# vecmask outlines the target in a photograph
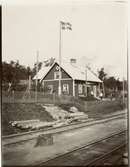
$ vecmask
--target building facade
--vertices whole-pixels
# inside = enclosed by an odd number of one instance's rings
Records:
[[[92,93],[95,97],[99,95],[100,91],[100,84],[102,84],[102,81],[96,76],[88,69],[86,73],[85,70],[86,69],[81,69],[77,67],[75,61],[73,62],[75,63],[63,63],[61,66],[61,82],[61,94],[63,95],[67,95],[76,97],[81,96],[88,96]],[[59,93],[59,79],[60,75],[59,70],[59,65],[56,61],[51,67],[45,67],[40,70],[37,75],[38,75],[37,77],[41,83],[43,88],[45,92],[49,94],[53,94],[54,93],[58,95]],[[36,79],[36,76],[33,78]]]

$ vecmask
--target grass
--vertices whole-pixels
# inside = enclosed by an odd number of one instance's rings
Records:
[[[69,108],[73,106],[77,107],[79,110],[80,111],[84,112],[89,115],[87,116],[90,118],[100,118],[106,114],[110,114],[117,111],[122,110],[125,108],[126,104],[122,104],[120,100],[115,100],[113,101],[90,101],[84,102],[84,107],[83,104],[81,105],[78,103],[66,104],[68,105],[64,104],[61,104],[59,105],[61,108],[66,110],[69,111]]]
[[[2,106],[2,134],[5,135],[6,135],[14,133],[20,132],[20,130],[16,129],[11,126],[9,122],[11,121],[26,120],[38,119],[42,121],[52,121],[53,119],[49,113],[45,111],[45,110],[40,104],[30,103],[26,104],[22,103],[16,103],[18,104],[12,103],[3,103]]]
[[[88,97],[80,97],[81,100],[88,101],[97,101],[97,100],[94,96],[90,96]]]
[[[110,114],[117,111],[124,109],[123,105],[119,102],[121,101],[99,101],[92,104],[93,103],[87,103],[86,106],[87,110],[85,111],[88,115],[89,117],[96,118],[100,118],[104,115],[106,114]]]
[[[3,103],[2,106],[2,135],[7,135],[20,132],[20,130],[18,129],[13,128],[9,123],[10,121],[27,120],[38,119],[42,121],[52,121],[53,119],[51,115],[40,105],[45,103]],[[108,114],[124,109],[124,105],[122,104],[120,100],[110,101],[86,101],[79,99],[71,100],[70,98],[69,103],[62,101],[59,102],[61,103],[56,103],[56,105],[69,112],[70,107],[74,106],[78,108],[79,111],[87,113],[89,118],[101,118],[103,115]]]

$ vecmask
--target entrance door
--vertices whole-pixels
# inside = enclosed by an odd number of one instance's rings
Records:
[[[96,85],[94,85],[93,88],[94,97],[98,96],[97,95]]]

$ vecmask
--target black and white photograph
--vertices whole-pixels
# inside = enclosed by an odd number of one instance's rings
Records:
[[[122,166],[128,167],[128,83],[128,24],[127,20],[128,6],[128,1],[124,0],[40,0],[5,0],[2,5],[2,59],[1,64],[2,70],[1,133],[1,167],[23,167],[38,166],[42,167],[49,166],[99,166],[103,167],[108,166]]]

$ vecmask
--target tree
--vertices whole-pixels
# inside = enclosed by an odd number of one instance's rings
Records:
[[[42,68],[43,64],[45,67],[51,66],[54,62],[55,60],[56,59],[52,57],[43,62],[39,62],[38,65],[38,71]],[[35,63],[32,71],[32,76],[34,77],[36,75],[37,63]]]
[[[99,79],[103,80],[101,81],[105,80],[105,79],[107,75],[104,71],[104,68],[102,68],[98,71],[98,75]]]
[[[56,58],[51,57],[51,58],[45,61],[44,60],[45,66],[50,66],[54,63],[55,59]]]
[[[112,76],[113,77],[106,78],[104,81],[105,86],[108,88],[112,90],[116,90],[117,86],[117,80]]]
[[[98,74],[99,78],[103,81],[105,90],[105,94],[109,96],[109,95],[114,94],[120,93],[120,92],[123,88],[123,82],[118,80],[120,79],[119,78],[117,79],[113,76],[108,76],[107,73],[104,72],[104,68],[101,68],[98,72]],[[125,81],[124,82],[124,87],[128,87],[125,85],[127,85]]]
[[[33,68],[32,71],[32,76],[34,77],[36,75],[37,67],[37,63],[35,63]],[[43,62],[39,62],[38,65],[38,72],[40,70],[43,64]]]
[[[13,62],[15,61],[10,61],[10,63],[4,62],[2,64],[2,81],[5,82],[10,83],[8,82],[13,83],[19,82],[19,79],[17,73],[18,73],[17,69],[18,71],[18,63]]]
[[[29,76],[32,72],[30,67],[27,67],[27,68],[24,66],[19,64],[19,61],[13,62],[15,61],[10,61],[10,63],[4,62],[2,62],[2,81],[3,85],[8,85],[10,82],[13,87],[14,90],[17,86],[20,80],[27,80]]]
[[[116,81],[117,90],[119,90],[119,91],[123,89],[123,84],[120,80],[119,82],[119,77]]]
[[[30,77],[28,76],[32,75],[32,71],[30,67],[28,65],[27,67],[27,76]]]

